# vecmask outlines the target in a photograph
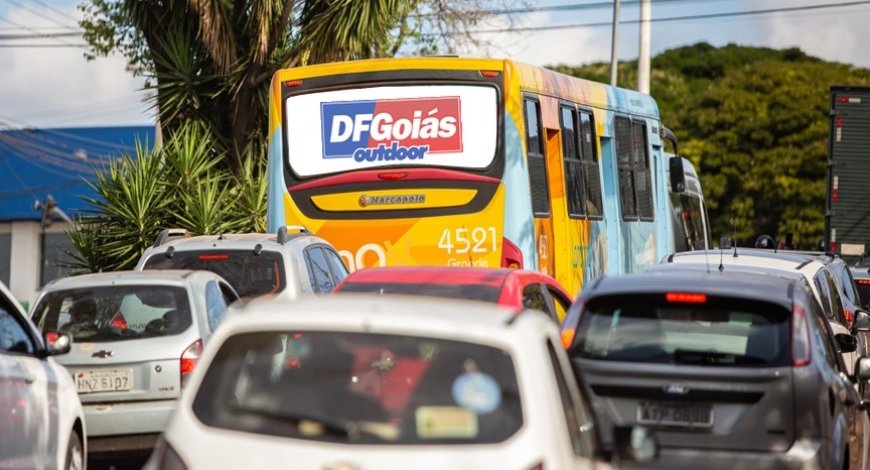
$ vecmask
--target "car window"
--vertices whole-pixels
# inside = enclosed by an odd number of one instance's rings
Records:
[[[529,309],[533,309],[541,311],[548,315],[551,318],[556,318],[555,309],[552,305],[552,300],[543,288],[543,285],[539,283],[530,283],[523,288],[523,307]]]
[[[326,293],[331,292],[335,285],[329,269],[328,263],[321,247],[317,246],[313,246],[305,249],[305,258],[310,280],[312,291],[316,293]]]
[[[832,265],[835,273],[835,277],[839,284],[843,293],[849,302],[856,307],[861,307],[860,298],[850,269],[840,260]]]
[[[603,296],[588,300],[578,326],[571,354],[591,359],[613,361],[687,364],[709,366],[763,367],[784,366],[790,363],[789,310],[777,304],[724,297],[701,296],[688,299],[672,298],[664,294],[625,294],[616,296]]]
[[[815,327],[810,329],[816,336],[817,343],[821,346],[821,352],[824,356],[825,360],[835,371],[838,367],[837,353],[834,345],[834,340],[833,335],[830,331],[830,325],[825,320],[825,316],[816,301],[811,302],[811,311],[808,320],[813,322]]]
[[[831,295],[832,306],[837,322],[843,325],[848,325],[848,322],[846,321],[844,305],[837,283],[830,271],[824,270],[825,275]]]
[[[340,287],[340,292],[373,293],[386,296],[391,294],[438,297],[481,301],[491,303],[497,303],[502,291],[496,286],[477,284],[425,283],[381,282],[347,282]]]
[[[504,442],[522,428],[523,416],[514,363],[509,353],[501,348],[460,341],[405,335],[326,331],[285,331],[244,332],[230,337],[218,349],[194,397],[192,409],[195,416],[206,426],[255,434],[349,444],[415,445],[480,444]]]
[[[206,306],[206,310],[209,330],[213,332],[225,315],[227,310],[227,304],[219,286],[217,281],[209,281],[206,286],[205,294]]]
[[[334,284],[337,285],[348,275],[348,270],[341,258],[335,251],[327,247],[322,247],[323,250],[328,261]]]
[[[180,334],[192,324],[190,306],[186,289],[182,287],[146,285],[115,285],[111,286],[86,287],[48,292],[34,307],[33,321],[43,333],[51,331],[70,334],[74,341],[101,342],[129,340]]]
[[[822,306],[829,321],[835,321],[846,324],[838,319],[834,305],[831,292],[830,285],[824,271],[819,271],[814,277],[814,283],[817,288]]]
[[[22,324],[23,319],[21,318],[10,309],[0,303],[0,352],[18,353],[31,354],[35,354],[35,345]]]
[[[551,286],[546,286],[547,289],[553,301],[554,309],[558,322],[560,323],[565,320],[569,308],[571,303],[570,299],[565,298],[560,291]]]
[[[171,257],[161,253],[156,254],[147,259],[143,269],[180,269],[203,270],[214,272],[229,282],[240,297],[247,297],[263,295],[280,291],[287,285],[283,259],[280,252],[263,250],[257,254],[252,250],[216,250],[175,250]]]
[[[551,364],[551,368],[554,372],[565,417],[574,453],[578,455],[589,457],[593,457],[594,451],[594,441],[592,438],[591,420],[582,418],[572,397],[567,381],[562,363],[560,362],[553,343],[548,339],[546,344]],[[584,425],[581,429],[581,421]]]
[[[235,291],[228,285],[222,282],[219,282],[219,286],[225,302],[228,306],[240,298]]]

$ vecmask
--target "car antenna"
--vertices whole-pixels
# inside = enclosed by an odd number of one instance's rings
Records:
[[[720,251],[720,264],[718,268],[719,271],[722,272],[724,271],[724,250],[731,248],[731,240],[728,236],[720,237],[720,241],[719,245]]]

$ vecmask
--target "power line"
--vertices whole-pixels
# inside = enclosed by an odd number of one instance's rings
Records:
[[[79,20],[71,15],[47,3],[42,0],[32,0],[37,3],[53,11],[58,15],[71,20],[78,24]]]
[[[0,17],[0,22],[4,21],[10,24],[32,32],[32,33],[41,34],[38,30],[12,21],[4,17]],[[0,47],[12,47],[9,45],[0,45]],[[37,47],[30,45],[24,45],[23,47]],[[68,45],[69,43],[61,43],[64,44],[68,44],[65,47],[72,47]],[[81,46],[71,46],[74,47],[86,47],[83,45]],[[22,47],[21,45],[15,45],[18,47]],[[63,47],[65,46],[55,46],[58,47]]]
[[[793,7],[787,7],[757,10],[726,12],[657,18],[650,19],[649,22],[667,22],[697,20],[759,15],[836,8],[840,8],[870,4],[870,0],[863,0],[830,4],[818,4]],[[568,29],[611,26],[612,22],[607,21],[603,22],[543,26],[515,27],[469,31],[470,34],[487,34],[511,32],[521,32]],[[638,24],[641,20],[623,20],[618,24]],[[433,36],[439,34],[431,33],[427,36]]]
[[[613,1],[603,1],[605,2],[587,3],[577,3],[557,5],[515,8],[497,9],[489,10],[485,9],[468,12],[470,14],[493,15],[507,15],[531,13],[558,11],[571,11],[582,10],[607,9],[613,8]],[[653,4],[686,3],[710,3],[716,1],[735,1],[733,0],[655,0]],[[619,2],[621,6],[627,6],[638,5],[642,2],[639,0],[627,0]],[[431,16],[436,15],[433,13],[425,13],[418,16]]]
[[[73,44],[63,43],[61,44],[0,44],[0,48],[85,48],[89,46],[86,44]]]
[[[34,39],[46,38],[67,37],[81,37],[82,33],[80,32],[37,32],[39,33],[25,34],[0,34],[0,40],[11,40]]]
[[[11,4],[29,12],[39,17],[47,20],[58,25],[65,27],[69,27],[69,25],[63,24],[57,20],[49,17],[44,14],[38,10],[34,9],[15,0],[7,0],[7,2]]]

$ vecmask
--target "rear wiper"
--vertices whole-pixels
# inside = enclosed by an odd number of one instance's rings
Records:
[[[768,363],[766,359],[754,356],[739,355],[714,351],[707,351],[680,349],[676,349],[673,354],[674,362],[680,364],[724,365],[735,364],[763,364]]]
[[[229,409],[236,413],[256,416],[265,419],[282,423],[290,423],[295,426],[298,430],[303,422],[307,421],[319,425],[326,434],[351,440],[356,440],[358,436],[358,432],[354,423],[348,421],[302,413],[285,414],[269,410],[236,406],[230,406]]]

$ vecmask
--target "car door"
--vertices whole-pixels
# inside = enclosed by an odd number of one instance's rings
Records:
[[[38,468],[50,463],[56,454],[58,444],[57,440],[58,412],[56,405],[49,408],[49,402],[56,403],[56,382],[48,384],[48,369],[41,359],[37,357],[37,344],[25,320],[11,304],[0,299],[0,468]]]

